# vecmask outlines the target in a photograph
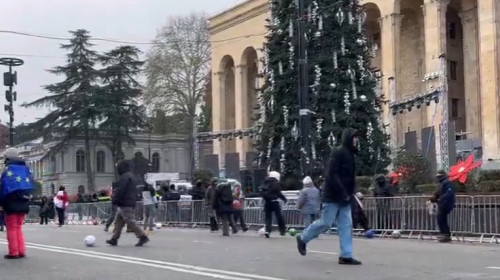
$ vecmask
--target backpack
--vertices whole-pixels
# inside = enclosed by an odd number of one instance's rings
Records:
[[[228,185],[224,185],[220,187],[220,201],[223,203],[228,204],[232,204],[233,202],[233,194],[230,186]]]
[[[5,197],[10,194],[15,193],[19,193],[23,197],[34,189],[33,182],[33,178],[29,168],[25,165],[12,164],[7,166],[2,174],[0,179],[1,187],[0,197]]]

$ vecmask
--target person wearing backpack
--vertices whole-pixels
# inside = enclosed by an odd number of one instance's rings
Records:
[[[280,199],[286,203],[287,201],[286,197],[282,193],[279,185],[281,176],[279,172],[271,171],[268,176],[265,180],[261,190],[261,194],[264,201],[265,225],[265,234],[266,238],[270,238],[270,236],[272,229],[272,217],[273,212],[277,220],[280,233],[283,237],[286,233],[286,228],[280,205],[279,200]]]
[[[8,148],[4,154],[6,167],[1,176],[0,205],[4,211],[7,230],[8,253],[3,257],[6,259],[17,259],[26,257],[26,249],[22,227],[25,215],[29,213],[29,203],[33,186],[33,178],[29,168],[24,161],[19,156],[18,150],[14,148]]]
[[[217,212],[219,217],[221,217],[222,222],[223,236],[229,236],[229,226],[231,227],[233,235],[238,232],[238,231],[234,223],[233,218],[233,195],[231,187],[229,183],[220,183],[217,188],[213,205],[213,209]]]

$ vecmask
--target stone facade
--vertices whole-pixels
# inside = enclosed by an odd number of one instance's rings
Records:
[[[403,145],[405,132],[416,131],[419,140],[422,127],[435,126],[436,138],[436,150],[439,162],[440,144],[439,125],[443,119],[441,102],[393,116],[388,104],[419,95],[446,83],[448,90],[448,119],[454,121],[458,139],[468,139],[481,143],[485,167],[494,167],[500,159],[500,109],[498,100],[500,77],[500,2],[492,0],[362,0],[367,16],[366,27],[368,39],[373,42],[375,56],[371,65],[379,70],[382,93],[388,101],[383,110],[383,115],[394,150]],[[252,126],[252,108],[256,101],[256,88],[260,82],[256,74],[262,66],[258,60],[262,55],[259,50],[265,41],[266,21],[270,16],[269,0],[248,0],[210,19],[210,29],[213,46],[212,58],[213,80],[212,85],[213,131],[221,131],[247,128]],[[251,140],[242,139],[214,141],[214,153],[220,155],[236,152],[240,154],[241,165],[244,166],[246,153],[252,149]],[[438,79],[422,82],[427,73],[442,72],[444,68],[448,79]],[[220,156],[220,168],[225,169],[224,156]]]
[[[54,148],[58,142],[44,143],[38,140],[16,146],[21,152],[22,157],[26,160],[30,167],[36,180],[42,183],[44,195],[53,193],[52,184],[56,187],[64,185],[70,193],[76,193],[80,185],[87,187],[87,179],[85,169],[85,148],[83,140],[72,141],[59,150]],[[180,177],[186,179],[188,174],[189,166],[189,156],[187,138],[180,135],[160,135],[138,134],[133,136],[136,145],[124,145],[125,158],[132,159],[137,153],[141,153],[146,159],[151,158],[151,171],[157,172],[180,173]],[[91,163],[95,181],[96,191],[108,188],[114,179],[114,165],[110,149],[100,141],[91,141]],[[48,153],[54,149],[54,153]]]

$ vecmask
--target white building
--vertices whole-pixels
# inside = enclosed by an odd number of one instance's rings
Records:
[[[83,140],[74,140],[60,148],[56,148],[58,142],[45,143],[40,139],[15,146],[20,150],[21,156],[31,168],[36,181],[42,182],[43,194],[52,194],[58,186],[64,185],[70,194],[76,193],[79,186],[84,186],[86,191],[87,183],[85,157],[85,146]],[[159,172],[180,173],[181,178],[186,178],[189,168],[189,154],[187,137],[176,134],[160,135],[134,134],[135,145],[123,144],[123,150],[126,159],[131,159],[140,153],[147,159],[151,158],[151,172]],[[114,165],[111,151],[101,140],[91,140],[91,163],[94,176],[96,191],[108,188],[114,179]]]

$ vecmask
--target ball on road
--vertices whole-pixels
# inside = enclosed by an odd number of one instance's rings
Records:
[[[156,229],[161,229],[163,225],[161,224],[163,223],[156,223]]]
[[[365,237],[370,239],[375,237],[375,231],[372,229],[368,230],[365,232]]]
[[[401,236],[401,231],[399,230],[394,230],[391,235],[391,237],[395,239],[399,239]]]
[[[84,240],[84,244],[88,247],[92,247],[94,246],[96,241],[96,237],[92,235],[87,235],[89,236],[86,236]]]
[[[93,222],[93,225],[98,225],[99,224],[97,220],[93,220],[92,224]]]
[[[265,227],[261,227],[263,228],[260,228],[257,232],[260,237],[261,235],[261,237],[265,235]]]
[[[297,234],[297,230],[294,228],[290,228],[288,232],[290,236],[295,236]]]

